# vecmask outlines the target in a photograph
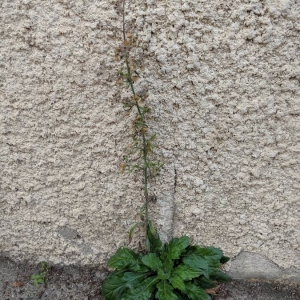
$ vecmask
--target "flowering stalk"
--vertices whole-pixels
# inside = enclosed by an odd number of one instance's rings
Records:
[[[141,104],[142,102],[141,96],[137,95],[135,90],[134,85],[138,78],[132,59],[129,54],[130,51],[133,46],[134,41],[131,33],[126,33],[125,18],[125,0],[121,3],[123,4],[123,45],[116,50],[117,59],[121,57],[124,60],[126,68],[126,72],[119,72],[119,74],[129,86],[132,93],[132,99],[125,104],[130,110],[133,106],[136,108],[138,115],[135,121],[135,134],[133,138],[135,145],[135,150],[140,151],[140,157],[143,163],[132,166],[126,165],[133,170],[140,170],[143,174],[143,186],[145,202],[141,210],[141,216],[145,229],[145,246],[147,251],[150,251],[150,243],[148,237],[149,229],[155,236],[156,232],[149,218],[149,190],[148,186],[149,182],[149,176],[158,172],[162,165],[160,162],[153,162],[148,159],[148,154],[153,151],[154,145],[152,143],[155,137],[155,133],[148,137],[148,127],[145,119],[145,115],[150,112],[150,108]],[[130,231],[130,240],[134,230],[142,222],[139,222],[132,227]]]

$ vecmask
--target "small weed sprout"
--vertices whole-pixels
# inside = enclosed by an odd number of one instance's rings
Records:
[[[45,263],[47,262],[42,262],[41,265],[41,272],[36,274],[31,275],[31,280],[32,280],[34,285],[36,286],[36,285],[45,283],[47,279],[47,273],[49,269],[49,266]]]

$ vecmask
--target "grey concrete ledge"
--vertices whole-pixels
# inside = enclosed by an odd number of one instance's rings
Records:
[[[248,252],[242,252],[232,260],[230,269],[229,274],[233,279],[261,279],[276,280],[284,282],[299,283],[300,285],[300,270],[296,268],[292,268],[286,269],[281,268],[273,262],[266,258],[266,257],[256,253]]]

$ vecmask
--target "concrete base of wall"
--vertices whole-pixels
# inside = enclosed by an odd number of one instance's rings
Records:
[[[216,295],[211,298],[214,300],[300,300],[300,290],[299,286],[284,284],[275,281],[257,280],[234,280],[231,282],[221,286]]]
[[[238,256],[233,259],[231,263],[231,267],[229,273],[232,278],[237,279],[266,279],[279,280],[283,282],[289,282],[300,283],[300,270],[296,268],[291,268],[285,269],[281,268],[274,263],[263,256],[255,253],[247,252],[241,252]]]

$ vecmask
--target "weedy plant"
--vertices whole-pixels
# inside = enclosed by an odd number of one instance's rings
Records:
[[[149,217],[149,194],[148,187],[149,179],[160,171],[163,165],[158,161],[153,161],[149,158],[154,149],[155,133],[151,134],[146,121],[146,117],[151,111],[150,107],[146,105],[145,99],[136,93],[134,85],[138,78],[137,66],[129,53],[137,43],[132,33],[126,32],[125,21],[125,0],[122,0],[123,30],[123,44],[115,50],[116,59],[124,60],[125,70],[119,71],[117,83],[125,83],[131,91],[132,97],[124,104],[126,110],[136,109],[137,115],[134,122],[134,128],[132,152],[134,159],[127,158],[125,163],[121,165],[121,170],[138,171],[142,174],[144,191],[144,203],[140,211],[141,222],[136,223],[129,231],[129,239],[131,240],[134,230],[139,226],[144,226],[145,234],[145,250],[139,253],[124,247],[118,249],[108,262],[108,266],[115,270],[104,280],[102,288],[102,294],[106,300],[176,300],[180,299],[203,300],[211,299],[206,290],[216,287],[220,283],[231,280],[221,269],[221,266],[229,260],[220,249],[213,247],[201,247],[197,245],[191,245],[188,237],[173,238],[170,242],[163,245],[158,233]]]
[[[49,266],[45,263],[47,262],[43,262],[41,263],[41,267],[42,271],[41,272],[37,274],[31,275],[31,280],[32,280],[34,285],[36,286],[36,285],[45,283],[47,278],[46,276],[48,269],[49,271]]]
[[[115,269],[106,279],[103,284],[102,291],[106,300],[147,300],[151,299],[168,300],[188,299],[195,300],[207,300],[211,299],[205,290],[215,287],[218,283],[228,281],[229,277],[225,273],[220,270],[221,265],[230,259],[223,255],[222,251],[213,247],[207,247],[193,246],[189,245],[189,238],[185,236],[178,238],[174,238],[168,243],[163,246],[157,234],[155,238],[150,231],[148,234],[151,246],[150,253],[137,253],[127,248],[119,248],[114,256],[112,256],[108,262],[108,266]]]

